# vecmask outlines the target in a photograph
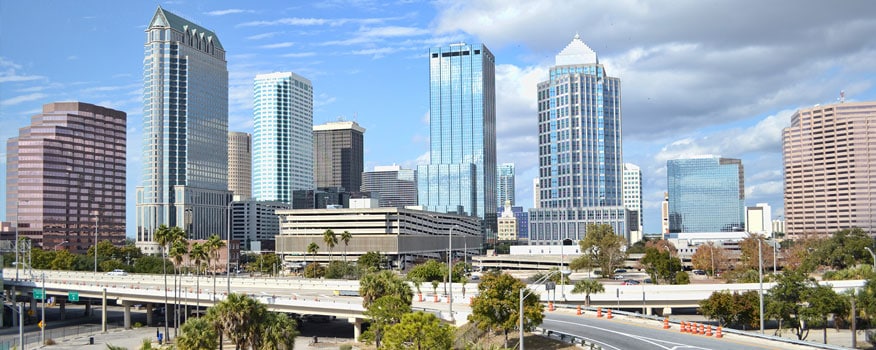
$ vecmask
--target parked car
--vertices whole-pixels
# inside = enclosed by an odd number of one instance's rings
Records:
[[[640,283],[640,282],[636,280],[635,280],[630,279],[626,280],[621,284],[626,285],[639,285]]]
[[[699,269],[691,271],[696,275],[704,275],[707,273],[703,270],[700,270]]]
[[[114,276],[125,276],[129,274],[125,271],[121,269],[115,269],[115,270],[108,272],[107,271],[107,275]]]

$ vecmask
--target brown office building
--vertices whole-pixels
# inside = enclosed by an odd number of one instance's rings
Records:
[[[876,102],[860,102],[856,103],[842,103],[818,106],[798,110],[792,117],[791,126],[783,130],[783,150],[785,179],[784,190],[786,233],[792,236],[804,234],[828,234],[843,229],[858,227],[872,235],[876,234]]]
[[[314,176],[316,188],[341,187],[347,192],[359,191],[361,186],[361,177],[364,170],[364,129],[355,122],[343,121],[339,122],[331,122],[313,127],[314,155]]]
[[[126,113],[90,104],[78,102],[60,102],[43,105],[43,113],[33,116],[30,125],[20,129],[18,137],[10,138],[7,143],[7,180],[6,214],[7,220],[14,222],[20,236],[32,238],[34,246],[40,246],[46,249],[66,249],[81,254],[95,244],[95,234],[100,241],[109,240],[119,246],[125,241]]]

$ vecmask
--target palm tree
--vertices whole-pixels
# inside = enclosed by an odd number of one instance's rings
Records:
[[[307,249],[307,253],[312,254],[314,257],[314,263],[315,261],[315,255],[318,253],[319,247],[315,242],[312,242],[308,245]]]
[[[213,233],[204,244],[206,249],[209,253],[210,259],[207,261],[214,260],[218,263],[219,259],[220,259],[219,252],[222,248],[226,247],[226,243],[217,235]],[[213,295],[216,296],[216,266],[214,265],[212,269],[213,281]],[[210,264],[208,261],[208,267]]]
[[[218,344],[216,330],[206,318],[202,319],[197,319],[187,320],[183,325],[181,329],[182,333],[176,340],[176,346],[181,350],[217,349]]]
[[[347,247],[352,237],[352,235],[349,231],[345,230],[346,231],[343,231],[340,237],[341,240],[344,244],[344,261],[346,264],[347,260]]]
[[[572,293],[585,293],[585,306],[589,307],[590,303],[590,293],[599,293],[604,292],[604,288],[602,284],[598,281],[593,279],[585,279],[577,282],[573,288]]]
[[[170,246],[169,255],[174,265],[174,289],[175,311],[175,331],[174,336],[176,338],[179,325],[179,305],[179,297],[180,291],[177,287],[177,280],[181,281],[178,286],[182,286],[180,273],[183,260],[188,253],[188,241],[184,238],[179,238]]]
[[[201,264],[209,258],[208,253],[204,248],[204,244],[194,243],[191,248],[189,252],[189,258],[195,265],[196,289],[197,296],[196,301],[196,309],[198,312],[198,317],[200,317],[200,313],[199,302],[200,298],[199,277],[200,270]]]
[[[336,234],[330,229],[328,229],[324,232],[323,239],[329,249],[330,253],[330,260],[334,260],[332,258],[332,249],[337,245],[338,241]]]
[[[226,336],[234,343],[236,349],[247,348],[260,349],[263,330],[267,327],[264,323],[268,312],[265,305],[248,296],[232,293],[225,299],[209,309],[206,317],[214,326],[222,336]]]
[[[168,336],[168,314],[167,310],[169,305],[168,301],[167,286],[167,272],[166,268],[167,254],[170,246],[177,240],[185,237],[185,233],[181,228],[177,227],[170,228],[162,223],[153,234],[155,242],[159,244],[161,250],[164,280],[165,300],[165,330],[164,335]]]

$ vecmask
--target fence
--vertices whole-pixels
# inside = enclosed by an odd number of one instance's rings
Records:
[[[45,339],[57,341],[69,337],[86,337],[103,331],[100,324],[79,324],[77,325],[69,325],[45,330]],[[24,349],[40,347],[41,334],[39,329],[24,332]],[[19,349],[19,338],[18,334],[0,336],[0,350]],[[107,330],[124,327],[121,323],[121,319],[110,319],[113,321],[108,320]]]

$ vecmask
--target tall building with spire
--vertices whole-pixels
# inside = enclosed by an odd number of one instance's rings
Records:
[[[310,190],[314,189],[313,126],[313,88],[310,80],[291,72],[277,72],[257,75],[254,81],[254,101],[253,105],[254,121],[253,146],[253,198],[260,201],[275,201],[291,204],[293,200],[293,192],[297,190]]]
[[[228,159],[228,75],[225,49],[214,32],[159,7],[145,30],[147,36],[144,62],[144,105],[143,180],[137,188],[136,222],[137,228],[136,243],[146,253],[158,253],[158,246],[154,241],[154,232],[161,225],[181,227],[193,239],[204,239],[215,233],[226,238],[227,206],[231,199],[227,181]]]
[[[418,166],[418,200],[421,206],[430,211],[458,213],[481,218],[484,224],[484,240],[489,243],[495,242],[497,229],[496,173],[495,78],[495,58],[485,45],[460,43],[430,49],[429,55],[430,73],[430,164]]]
[[[550,68],[548,80],[539,83],[537,87],[539,146],[539,202],[536,209],[530,210],[530,224],[529,241],[531,245],[558,245],[563,239],[580,240],[585,236],[587,224],[610,224],[617,235],[630,239],[626,208],[624,207],[622,181],[623,172],[621,126],[621,79],[608,76],[596,53],[576,36],[555,58],[555,65]]]

